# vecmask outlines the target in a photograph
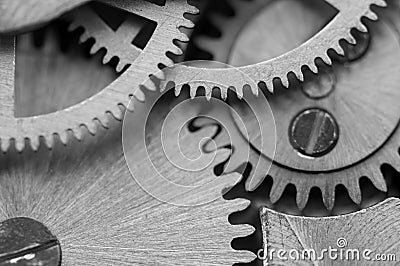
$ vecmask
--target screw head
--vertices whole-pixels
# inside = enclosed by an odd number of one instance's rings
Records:
[[[31,265],[56,266],[61,264],[61,247],[56,237],[41,223],[32,219],[23,217],[16,218],[12,218],[0,223],[0,266],[13,265],[26,266]]]
[[[349,62],[347,63],[353,62],[363,57],[366,53],[370,46],[371,41],[371,37],[369,33],[365,33],[357,32],[357,34],[355,34],[356,43],[355,45],[351,44],[345,46],[345,62]]]
[[[339,136],[339,128],[333,116],[326,111],[318,108],[312,108],[301,112],[291,122],[289,130],[289,138],[292,145],[298,152],[306,156],[313,157],[320,157],[332,151],[337,143]]]

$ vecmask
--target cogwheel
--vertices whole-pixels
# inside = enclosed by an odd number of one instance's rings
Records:
[[[234,185],[242,176],[236,173],[218,177],[216,187],[212,190],[216,200],[208,204],[186,207],[173,205],[161,202],[147,193],[133,180],[123,156],[121,144],[121,122],[112,120],[113,126],[107,130],[100,127],[97,137],[85,134],[81,143],[73,139],[69,145],[64,146],[57,142],[52,152],[42,146],[33,157],[32,151],[25,150],[14,158],[3,156],[9,162],[1,164],[0,179],[0,221],[20,217],[28,217],[44,224],[58,239],[62,253],[62,265],[231,265],[238,262],[247,262],[254,259],[254,255],[247,251],[234,250],[231,246],[231,240],[251,234],[255,229],[248,225],[231,225],[227,217],[233,212],[242,210],[249,205],[249,201],[241,199],[235,200],[225,200],[222,196],[223,190]],[[202,180],[216,177],[213,172],[215,164],[211,164],[201,172],[191,173],[178,168],[164,157],[158,161],[171,176],[172,180],[186,181],[194,185]],[[163,116],[154,115],[158,120],[149,120],[147,138],[151,137],[149,155],[159,158],[163,153],[162,143],[158,142],[161,133],[159,125],[163,124]],[[202,130],[192,134],[186,125],[182,138],[183,143],[192,143],[190,149],[197,149],[197,141],[216,133],[212,130]],[[195,193],[197,197],[207,197],[211,194],[201,195],[195,192],[187,194],[175,189],[174,196],[188,202],[193,200]],[[154,110],[155,114],[170,110],[163,100]],[[227,152],[217,151],[215,161],[217,163],[227,159]],[[169,120],[174,124],[188,114],[180,112],[174,112],[179,116]],[[145,103],[137,102],[135,109],[149,108],[149,100]],[[146,99],[151,99],[153,92],[146,92]],[[143,154],[144,150],[136,150],[133,152]],[[153,187],[161,189],[157,183],[153,183]]]
[[[137,1],[120,0],[116,1],[104,1],[105,3],[155,22],[156,26],[153,33],[145,46],[126,70],[111,84],[95,95],[75,105],[63,110],[48,114],[23,118],[17,118],[14,114],[14,72],[15,42],[13,37],[1,37],[0,44],[0,64],[2,65],[1,90],[0,98],[1,102],[0,118],[3,125],[3,129],[0,135],[2,151],[7,151],[10,145],[10,140],[14,139],[18,150],[23,150],[26,141],[30,143],[32,149],[37,150],[41,137],[44,137],[48,147],[52,147],[54,134],[58,134],[63,143],[67,143],[69,130],[80,140],[82,133],[82,126],[87,127],[93,135],[96,130],[96,124],[100,123],[107,128],[110,113],[117,119],[121,119],[123,113],[119,106],[126,106],[131,95],[143,102],[144,95],[140,87],[141,82],[145,80],[153,73],[157,72],[159,64],[170,65],[173,61],[167,57],[168,53],[180,54],[181,50],[174,44],[175,40],[186,42],[189,38],[179,31],[179,27],[192,27],[193,23],[183,16],[187,13],[196,13],[197,9],[189,5],[186,0],[166,1],[165,5],[161,6],[144,1]],[[134,53],[137,49],[132,45],[125,48]],[[134,27],[132,40],[137,32]],[[115,38],[112,34],[108,38]]]
[[[236,89],[238,96],[242,98],[244,86],[256,82],[260,88],[267,87],[272,93],[274,86],[274,80],[279,79],[285,87],[289,86],[289,74],[294,74],[300,81],[304,80],[304,67],[308,67],[312,71],[316,73],[317,69],[316,59],[320,58],[329,66],[332,62],[328,53],[331,49],[341,56],[345,53],[341,41],[345,40],[352,45],[357,42],[352,32],[354,28],[362,32],[368,32],[361,18],[367,18],[371,20],[377,20],[377,15],[371,9],[371,5],[376,5],[382,7],[386,6],[385,0],[366,0],[350,2],[345,0],[327,0],[323,2],[314,0],[302,1],[270,1],[254,0],[250,1],[238,0],[229,1],[234,10],[234,15],[229,17],[213,14],[211,18],[217,28],[219,28],[222,36],[214,38],[203,36],[199,36],[195,43],[214,56],[215,60],[235,66],[246,75],[237,78],[232,69],[210,69],[206,67],[198,69],[191,67],[182,68],[179,75],[185,77],[196,71],[198,79],[210,80],[214,77],[222,84],[229,84]],[[327,3],[336,9],[336,14],[329,9],[326,17],[322,17],[317,7]],[[285,47],[290,49],[282,54],[277,53],[280,49],[275,38],[285,37],[287,42]],[[275,47],[277,51],[267,54],[262,54],[262,51],[255,52],[255,47],[265,47]],[[293,28],[287,27],[274,35],[270,30],[289,25]],[[250,54],[259,61],[240,60]],[[236,46],[238,41],[244,41],[243,45],[238,50]],[[167,79],[179,83],[177,77],[173,76]],[[251,88],[253,93],[257,93],[258,88]],[[293,12],[297,15],[293,18],[288,10]],[[268,14],[257,14],[266,10]],[[318,33],[310,32],[310,29],[315,29]],[[304,33],[312,34],[308,36],[301,35]],[[209,95],[212,88],[207,88]],[[327,23],[329,16],[333,18]],[[307,40],[303,37],[312,37]],[[323,5],[322,10],[327,8]],[[302,26],[303,21],[307,24]],[[300,43],[298,37],[302,38]],[[260,59],[265,61],[259,62]]]
[[[400,145],[399,119],[400,109],[398,104],[400,93],[398,89],[400,65],[399,34],[400,24],[399,15],[400,9],[396,6],[394,10],[387,11],[383,21],[371,28],[371,34],[368,51],[350,63],[343,64],[334,64],[332,68],[327,68],[317,76],[287,91],[283,91],[267,97],[275,118],[278,139],[275,156],[271,158],[268,154],[261,154],[258,148],[260,131],[254,130],[258,124],[244,105],[237,108],[249,134],[247,139],[234,116],[228,131],[220,133],[216,138],[219,147],[233,146],[230,168],[226,172],[233,171],[248,160],[243,155],[246,149],[250,149],[250,162],[253,168],[246,186],[246,190],[254,190],[263,180],[268,173],[274,180],[270,195],[272,203],[278,201],[288,184],[293,184],[297,190],[297,204],[302,209],[306,206],[311,188],[315,187],[321,190],[324,203],[328,209],[332,209],[335,203],[335,188],[339,185],[346,187],[351,198],[358,205],[361,200],[359,181],[361,177],[368,177],[376,188],[382,191],[387,191],[386,183],[381,170],[382,165],[387,164],[400,171],[399,149]],[[232,115],[225,111],[226,120],[232,119]],[[248,104],[257,109],[256,102]],[[200,122],[204,125],[211,124],[207,121]],[[262,120],[270,117],[256,117]],[[268,169],[272,159],[272,167]],[[222,115],[223,111],[217,111]]]

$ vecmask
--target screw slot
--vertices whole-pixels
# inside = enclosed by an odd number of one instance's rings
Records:
[[[16,218],[12,218],[0,223],[0,265],[18,265],[22,266],[35,265],[52,266],[61,265],[61,247],[56,237],[41,223],[32,219],[23,217]]]
[[[289,138],[291,143],[295,150],[296,150],[303,155],[311,157],[321,157],[333,150],[337,143],[339,136],[339,128],[333,116],[326,111],[318,108],[311,108],[313,109],[308,109],[301,112],[293,119],[289,128]]]

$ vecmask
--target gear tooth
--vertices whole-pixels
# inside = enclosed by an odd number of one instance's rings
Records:
[[[229,209],[229,213],[241,212],[245,210],[249,207],[251,203],[249,200],[241,198],[237,198],[239,199],[229,200],[231,206],[233,206]]]
[[[182,48],[181,50],[179,47],[178,47],[174,45],[169,49],[170,52],[178,56],[183,54]]]
[[[106,64],[110,62],[112,58],[110,54],[109,54],[107,51],[103,57],[103,61],[102,59],[103,64]]]
[[[266,81],[266,85],[269,92],[273,93],[274,89],[273,82],[272,80],[267,82]],[[257,93],[258,95],[258,91],[257,89]]]
[[[124,62],[123,64],[121,58],[116,67],[116,71],[119,73],[123,70],[126,65]]]
[[[83,32],[79,38],[79,42],[81,43],[85,43],[90,37],[86,32]]]
[[[190,96],[192,99],[196,97],[197,89],[197,87],[195,86],[191,86],[190,89]],[[211,89],[207,88],[206,89],[206,95],[210,93],[213,93],[209,91]]]
[[[348,191],[349,195],[353,202],[357,204],[360,204],[362,199],[361,195],[361,191],[358,182],[358,180],[355,180],[350,186],[349,184]]]
[[[220,89],[221,98],[224,100],[226,100],[228,95],[228,88],[222,87]]]
[[[189,37],[184,33],[183,32],[179,32],[178,36],[177,34],[177,39],[181,42],[186,43],[190,41]]]
[[[190,29],[195,27],[195,24],[190,20],[186,19],[182,21],[181,26],[186,28]]]
[[[338,54],[342,56],[346,55],[345,54],[345,53],[343,49],[338,42],[337,44],[334,48],[334,49],[336,52]]]
[[[277,202],[281,197],[285,189],[287,184],[282,180],[284,179],[279,179],[273,178],[273,185],[270,192],[270,199],[273,204]]]
[[[109,114],[106,112],[103,113],[97,117],[98,122],[100,123],[103,128],[109,128],[110,121],[109,120]]]
[[[304,75],[301,69],[299,69],[299,71],[295,73],[296,76],[298,80],[300,80],[302,83],[304,80]]]
[[[15,147],[18,152],[20,152],[24,150],[25,146],[25,138],[23,137],[18,137],[16,138],[15,139]]]
[[[357,30],[361,31],[359,32],[364,32],[364,33],[368,32],[368,28],[360,21],[356,26]]]
[[[296,199],[296,203],[300,210],[303,210],[305,207],[309,199],[310,189],[308,186],[303,186],[301,187],[295,187],[297,188]]]
[[[382,173],[380,170],[376,170],[376,172],[375,173],[371,173],[369,178],[375,187],[379,190],[385,192],[387,192],[387,185],[384,177]],[[376,168],[378,169],[380,168]]]
[[[235,250],[236,256],[236,257],[241,258],[233,263],[229,264],[232,265],[237,265],[237,263],[242,264],[246,264],[246,265],[251,263],[252,262],[257,259],[257,256],[252,252],[248,250]]]
[[[53,148],[54,144],[54,138],[53,134],[48,134],[44,136],[45,140],[45,143],[48,149],[49,147],[49,149]]]
[[[91,120],[90,122],[85,125],[90,133],[90,134],[95,135],[97,130],[97,126],[94,120]]]
[[[118,105],[113,105],[115,106],[111,106],[109,109],[110,114],[117,120],[120,121],[122,120],[124,112],[120,109]],[[129,105],[128,103],[128,107],[132,105],[134,105],[130,103]],[[110,120],[108,117],[108,122],[110,122]]]
[[[328,185],[323,189],[321,189],[323,200],[323,202],[326,208],[330,211],[333,209],[335,202],[335,186],[329,185]]]
[[[129,104],[128,106],[124,106],[124,107],[126,110],[126,111],[130,112],[134,112],[135,105],[133,104]]]
[[[177,84],[179,85],[175,85],[175,96],[179,96],[181,93],[183,85],[181,84]]]
[[[186,9],[185,12],[185,13],[189,14],[196,15],[200,13],[200,10],[195,6],[191,4],[189,4]]]
[[[384,0],[375,0],[375,5],[377,5],[381,7],[386,7],[387,6],[387,2]]]
[[[62,131],[58,133],[58,135],[62,143],[65,145],[68,143],[68,132],[66,131]]]
[[[208,102],[209,101],[210,101],[212,97],[212,92],[210,93],[206,93],[205,96]]]
[[[368,10],[368,12],[364,15],[370,19],[375,21],[378,20],[378,15],[374,12],[372,10]]]
[[[33,151],[37,151],[40,145],[40,136],[35,136],[37,137],[33,137],[29,139],[30,145]]]
[[[241,238],[246,237],[254,233],[256,230],[253,226],[246,224],[241,224],[237,225],[231,225],[235,228],[234,231],[236,232],[234,238]]]
[[[319,73],[318,72],[318,69],[315,63],[312,63],[308,65],[308,66],[310,70],[311,71],[315,74]]]
[[[80,141],[82,140],[83,134],[81,129],[79,125],[75,126],[73,129],[72,127],[72,131],[74,135],[76,138],[77,139]]]
[[[144,86],[146,90],[155,92],[156,91],[158,90],[157,84],[156,84],[153,82],[149,82]],[[165,85],[164,87],[161,83],[160,90],[160,92],[163,92],[165,89]]]
[[[332,65],[332,61],[328,54],[324,54],[321,58],[327,65]]]
[[[0,142],[1,144],[1,148],[2,152],[7,152],[10,146],[10,139],[8,138],[1,138]]]
[[[68,26],[67,30],[70,32],[72,32],[79,28],[80,26],[79,24],[75,22],[71,22]]]
[[[289,87],[289,81],[287,77],[283,77],[280,79],[282,84],[285,88],[287,88]]]
[[[242,99],[243,97],[243,88],[240,86],[236,87],[234,87],[236,94],[239,99]]]
[[[246,191],[253,191],[259,187],[264,180],[266,175],[265,169],[264,168],[260,166],[260,162],[258,162],[258,163],[256,166],[252,167],[251,171],[245,183],[245,187]]]
[[[258,87],[254,87],[256,88],[252,88],[252,91],[253,95],[257,96],[258,98],[259,92]],[[270,89],[267,88],[272,94],[273,92],[273,87]]]
[[[350,32],[346,37],[346,39],[350,44],[355,45],[356,44],[356,40],[352,34],[351,36]]]
[[[143,102],[145,101],[145,96],[144,92],[140,89],[139,89],[135,92],[134,96],[138,101]]]
[[[216,44],[214,43],[218,43],[219,40],[218,39],[206,36],[201,36],[203,37],[195,38],[194,41],[195,45],[202,48],[202,49],[207,51],[210,49],[207,47],[212,47]]]
[[[101,46],[96,42],[95,42],[90,49],[90,54],[94,55],[95,54],[101,49]]]

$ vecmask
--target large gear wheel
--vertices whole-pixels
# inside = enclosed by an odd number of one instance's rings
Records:
[[[162,6],[145,1],[133,1],[120,0],[116,1],[103,1],[107,4],[149,20],[156,24],[154,31],[144,48],[139,50],[132,45],[120,49],[128,49],[136,55],[129,68],[112,83],[94,96],[66,109],[52,113],[32,117],[20,118],[14,116],[14,70],[15,42],[13,37],[1,37],[0,44],[0,62],[2,66],[0,119],[4,127],[0,135],[2,151],[7,151],[10,145],[10,140],[14,139],[17,150],[23,150],[26,140],[35,151],[38,147],[42,136],[48,147],[52,147],[54,134],[58,134],[64,144],[68,139],[68,132],[72,131],[79,140],[82,134],[81,127],[86,126],[93,135],[96,130],[96,125],[99,121],[103,126],[107,127],[110,113],[116,118],[120,120],[123,114],[119,106],[127,106],[131,95],[143,102],[144,95],[140,88],[140,84],[152,74],[158,71],[160,64],[169,65],[173,63],[168,57],[167,53],[180,54],[181,50],[174,44],[176,40],[184,42],[188,40],[187,36],[180,32],[179,27],[192,27],[193,23],[183,16],[187,13],[196,13],[197,9],[189,5],[186,0],[168,1]],[[132,41],[137,33],[137,28],[132,27]],[[112,35],[108,38],[114,38],[119,35]],[[126,35],[123,40],[127,40]],[[123,60],[123,64],[128,63]]]
[[[236,263],[251,261],[255,256],[248,251],[232,249],[231,243],[233,239],[246,236],[255,231],[251,225],[232,225],[228,220],[228,215],[243,210],[251,203],[246,199],[227,200],[222,197],[222,192],[240,180],[241,176],[237,173],[216,177],[214,173],[214,162],[199,172],[189,172],[178,168],[163,156],[163,146],[160,138],[164,117],[172,108],[171,101],[159,101],[152,107],[158,94],[146,91],[146,103],[136,102],[136,108],[141,111],[151,109],[154,114],[146,127],[146,140],[150,139],[149,156],[157,158],[155,162],[175,181],[186,182],[193,185],[201,183],[206,179],[217,179],[211,195],[210,190],[203,194],[197,192],[185,193],[178,189],[169,193],[185,202],[216,196],[211,203],[194,206],[178,206],[158,200],[144,190],[131,176],[123,154],[121,142],[121,122],[113,120],[111,129],[99,128],[96,137],[85,132],[81,143],[74,139],[66,146],[57,141],[52,152],[42,146],[36,153],[29,150],[0,157],[0,221],[10,221],[22,217],[26,217],[44,225],[56,236],[62,253],[62,265],[232,265]],[[198,112],[198,108],[190,108],[189,112],[175,112],[166,127],[173,128],[184,126],[179,137],[187,150],[197,151],[199,140],[210,137],[216,132],[206,129],[190,133],[188,125],[179,125],[175,122],[191,118],[190,114]],[[228,153],[223,151],[217,151],[215,159],[216,164],[227,159]],[[144,120],[145,112],[133,112],[133,117]],[[153,183],[154,189],[166,190],[158,184]],[[145,150],[133,150],[132,152],[146,154]],[[170,139],[177,137],[170,134]]]
[[[247,162],[243,155],[245,149],[250,149],[250,157],[248,161],[252,164],[253,168],[245,188],[251,191],[258,187],[268,173],[273,180],[270,196],[272,202],[277,202],[288,185],[293,184],[297,191],[296,201],[301,210],[307,204],[310,191],[315,187],[321,190],[324,204],[329,209],[333,209],[335,202],[335,190],[338,185],[344,185],[354,203],[359,204],[361,200],[360,179],[366,176],[380,191],[386,191],[387,187],[381,168],[385,164],[391,165],[394,169],[400,170],[399,148],[400,142],[400,133],[398,127],[400,110],[397,103],[400,98],[400,94],[397,87],[400,81],[399,75],[400,67],[398,63],[400,58],[399,37],[400,22],[399,17],[400,10],[398,6],[392,10],[385,12],[384,20],[372,26],[370,40],[367,51],[351,62],[334,64],[332,68],[327,68],[318,75],[306,80],[306,82],[288,90],[268,96],[269,102],[275,118],[278,140],[274,159],[267,154],[262,154],[258,151],[260,132],[252,129],[259,125],[245,106],[237,108],[250,135],[246,139],[236,119],[227,111],[214,111],[226,116],[224,121],[233,119],[228,131],[223,131],[215,139],[221,149],[232,144],[233,148],[230,167],[224,171],[230,172]],[[209,125],[210,121],[199,121],[197,125]],[[256,97],[256,102],[248,104],[256,109],[258,105]],[[273,118],[265,116],[257,119],[267,120]],[[268,169],[270,160],[274,160],[272,166]],[[254,167],[257,165],[265,165],[266,167]]]
[[[325,2],[333,7],[338,12],[330,12],[323,22],[328,24],[321,24],[321,15],[316,7],[324,2],[311,0],[307,1],[266,1],[256,0],[252,1],[236,0],[229,1],[235,11],[232,17],[223,17],[214,14],[211,19],[221,31],[222,37],[203,38],[197,41],[213,55],[216,50],[221,51],[227,56],[214,55],[216,60],[220,60],[224,63],[235,63],[235,60],[227,60],[235,49],[235,40],[246,40],[247,36],[238,36],[243,32],[250,31],[253,38],[250,42],[252,46],[270,46],[277,43],[275,37],[269,30],[281,27],[280,23],[286,25],[288,20],[295,23],[278,34],[286,35],[289,39],[293,36],[298,38],[298,33],[303,34],[305,30],[315,29],[319,26],[317,33],[304,40],[296,46],[291,45],[289,50],[281,54],[271,53],[275,56],[265,58],[260,62],[247,62],[243,65],[233,65],[243,72],[242,76],[235,75],[232,69],[210,69],[207,64],[204,68],[198,67],[183,67],[178,71],[174,70],[175,76],[168,78],[180,85],[180,77],[186,77],[196,73],[196,77],[200,80],[216,80],[216,83],[232,85],[239,97],[243,97],[243,88],[250,86],[254,95],[258,94],[258,89],[250,85],[255,83],[262,88],[266,88],[272,92],[274,88],[274,80],[279,79],[284,86],[288,88],[290,74],[295,75],[299,81],[304,81],[304,66],[316,73],[318,71],[316,62],[319,57],[328,65],[332,63],[330,50],[340,55],[344,55],[343,43],[340,41],[344,40],[351,44],[357,43],[352,31],[354,28],[362,32],[368,32],[363,19],[377,20],[378,16],[371,9],[372,4],[382,7],[386,6],[386,2],[382,0],[366,0],[351,2],[344,0],[326,0]],[[320,18],[319,22],[314,24],[307,23],[310,28],[303,27],[299,30],[298,26],[291,16],[290,12],[286,12],[282,5],[292,10],[298,9],[295,17],[310,22],[315,22],[314,18]],[[258,12],[278,6],[279,16],[272,12],[258,16]],[[266,43],[258,41],[260,34],[267,36]],[[253,27],[245,28],[256,19],[257,29]],[[252,52],[250,47],[237,51],[243,53]],[[269,25],[261,19],[267,19],[275,17],[276,21],[269,21]],[[213,87],[206,87],[207,93],[211,94]],[[310,9],[314,12],[310,19]],[[327,21],[333,15],[332,19]]]

